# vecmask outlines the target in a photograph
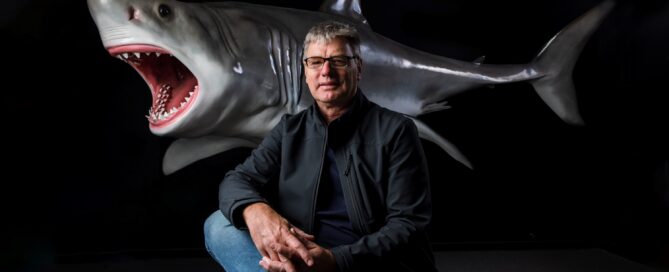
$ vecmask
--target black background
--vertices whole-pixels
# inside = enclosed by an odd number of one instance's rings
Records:
[[[669,145],[668,124],[669,5],[666,1],[653,0],[645,1],[621,1],[586,45],[573,74],[585,127],[567,126],[549,110],[526,82],[472,90],[449,100],[452,109],[419,117],[459,147],[475,166],[474,171],[459,165],[432,143],[424,142],[432,178],[435,217],[431,232],[436,249],[601,247],[640,262],[656,264],[667,258],[669,219]],[[2,244],[7,253],[0,254],[0,260],[11,267],[30,270],[59,261],[100,254],[179,249],[202,249],[202,223],[216,208],[217,187],[222,175],[248,155],[249,149],[236,149],[197,163],[168,177],[160,171],[162,155],[173,139],[151,135],[144,116],[150,105],[149,90],[136,71],[106,53],[84,1],[3,1],[0,38],[3,89],[2,104],[3,180],[1,194]],[[414,48],[455,59],[473,60],[485,54],[487,64],[527,63],[556,32],[600,1],[518,1],[450,0],[376,1],[362,1],[363,12],[376,32]],[[310,10],[318,9],[319,1],[266,1],[249,2]]]

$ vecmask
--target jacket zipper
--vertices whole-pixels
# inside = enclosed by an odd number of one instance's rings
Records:
[[[345,172],[346,180],[346,184],[352,197],[352,205],[354,216],[356,219],[358,227],[364,234],[368,234],[369,232],[367,225],[366,226],[362,213],[362,208],[360,207],[362,203],[358,196],[358,192],[354,188],[353,184],[352,184],[350,176],[349,176],[352,163],[352,155],[350,152],[347,161],[347,166]]]
[[[328,130],[326,126],[325,131],[325,139],[323,144],[321,161],[319,170],[318,175],[316,179],[316,184],[315,189],[313,193],[313,198],[312,196],[313,201],[311,207],[311,220],[309,220],[309,232],[312,233],[314,232],[315,213],[317,204],[317,197],[321,178],[324,161],[326,150],[328,139]]]

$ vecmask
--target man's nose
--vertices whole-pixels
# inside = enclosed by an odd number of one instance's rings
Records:
[[[332,70],[332,68],[329,60],[325,60],[320,70],[320,74],[324,76],[327,76],[331,74]]]

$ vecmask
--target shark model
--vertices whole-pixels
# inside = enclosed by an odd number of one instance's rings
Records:
[[[465,62],[434,55],[405,46],[375,33],[362,15],[359,0],[326,0],[318,12],[234,2],[189,3],[169,0],[88,0],[89,10],[99,30],[103,45],[110,54],[128,63],[139,72],[151,89],[152,104],[147,116],[151,133],[179,138],[169,147],[163,161],[163,173],[170,174],[196,161],[236,147],[255,147],[285,114],[294,114],[310,106],[314,102],[302,77],[303,40],[310,27],[325,20],[339,20],[355,26],[361,37],[361,53],[365,68],[360,85],[362,91],[373,102],[406,115],[416,123],[421,137],[437,144],[456,160],[470,167],[470,162],[457,148],[415,117],[423,114],[448,108],[445,101],[451,96],[485,85],[529,81],[547,105],[564,121],[571,124],[581,124],[571,77],[574,65],[587,40],[613,6],[613,1],[605,1],[578,18],[553,37],[530,63],[515,65],[493,65]]]

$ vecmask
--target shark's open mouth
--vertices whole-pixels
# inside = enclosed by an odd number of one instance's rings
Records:
[[[167,50],[155,46],[147,45],[126,45],[110,48],[108,48],[109,54],[122,60],[134,67],[142,76],[150,87],[152,95],[152,104],[147,117],[152,127],[160,127],[168,124],[187,111],[189,107],[196,98],[199,91],[199,85],[197,79],[187,67]]]

